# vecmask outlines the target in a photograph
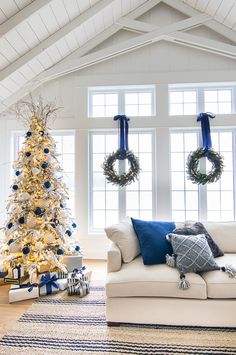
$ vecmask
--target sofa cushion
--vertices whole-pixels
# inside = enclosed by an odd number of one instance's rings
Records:
[[[171,268],[164,264],[154,265],[144,265],[140,256],[128,264],[123,264],[120,270],[116,272],[108,273],[106,283],[106,293],[107,297],[162,297],[185,298],[206,299],[207,295],[205,282],[201,276],[197,274],[191,273],[188,274],[188,279],[192,286],[188,289],[183,291],[178,288],[179,278],[179,273],[177,269]]]
[[[212,237],[213,239],[223,252],[228,253],[236,253],[236,222],[204,222],[204,225],[207,230]]]
[[[229,278],[228,274],[220,270],[213,271],[202,273],[201,275],[205,281],[207,285],[207,298],[236,298],[236,278]],[[234,266],[236,269],[236,254],[225,254],[225,255],[217,259],[217,265],[224,266],[228,264]]]
[[[121,252],[122,258],[124,263],[128,263],[134,259],[134,258],[140,254],[140,248],[139,241],[136,235],[131,221],[130,218],[128,218],[118,224],[115,224],[111,226],[105,228],[105,231],[107,236],[112,242],[118,246]]]
[[[160,264],[165,263],[166,261],[165,257],[167,253],[172,253],[172,248],[170,244],[166,239],[166,235],[171,232],[176,227],[174,222],[150,221],[144,221],[136,219],[131,218],[133,225],[134,229],[139,240],[141,250],[141,254],[143,258],[143,262],[145,265]]]
[[[219,248],[201,222],[197,222],[192,225],[178,228],[178,226],[173,232],[174,234],[185,235],[193,235],[204,234],[207,240],[209,246],[211,250],[214,257],[214,258],[219,257],[224,255],[223,251]]]
[[[171,242],[174,254],[176,258],[176,266],[180,272],[183,274],[191,272],[195,272],[215,270],[219,269],[219,267],[216,263],[214,259],[210,248],[204,234],[196,235],[189,235],[189,236],[170,233],[167,237],[170,242]]]

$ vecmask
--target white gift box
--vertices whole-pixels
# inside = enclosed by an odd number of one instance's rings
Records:
[[[49,274],[51,279],[54,276],[56,276],[56,278],[51,284],[50,282],[46,284],[39,287],[39,292],[40,296],[42,296],[59,292],[59,283],[57,279],[57,272],[53,272],[49,273],[43,274],[40,276],[40,279],[39,286],[42,282],[44,277],[47,276],[49,279]],[[58,287],[55,286],[57,285]]]
[[[30,287],[31,286],[26,287],[22,287],[22,285],[12,285],[10,289],[9,290],[9,303],[17,302],[19,301],[31,299],[40,297],[39,296],[39,290],[38,286],[34,286]]]
[[[59,290],[62,291],[66,289],[67,289],[68,285],[68,280],[66,279],[58,279],[57,281],[59,285]]]
[[[61,262],[65,265],[68,271],[68,272],[72,272],[73,270],[77,268],[78,269],[82,267],[82,256],[80,255],[65,255],[62,260]]]

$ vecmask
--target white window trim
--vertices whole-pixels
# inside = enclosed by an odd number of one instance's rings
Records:
[[[236,220],[236,187],[235,189],[236,183],[236,127],[229,128],[231,127],[215,127],[211,129],[211,133],[218,132],[232,132],[232,141],[233,163],[233,180],[234,192],[233,190],[234,198],[234,220]],[[207,185],[198,185],[198,211],[199,221],[207,221]],[[184,127],[186,128],[170,128],[169,132],[170,134],[175,133],[198,133],[198,145],[201,146],[202,140],[201,131],[198,129],[190,128]],[[169,154],[169,160],[171,163],[171,147],[170,145]],[[170,213],[172,217],[172,197],[171,199],[171,208]],[[172,191],[172,184],[170,183],[170,194]],[[170,168],[170,182],[171,182],[171,177],[172,171]],[[185,187],[185,182],[184,185]]]
[[[156,115],[156,86],[154,85],[140,85],[136,86],[131,85],[127,86],[123,86],[93,87],[89,87],[88,90],[88,106],[87,110],[88,114],[88,118],[94,119],[103,118],[112,118],[111,116],[99,117],[92,116],[92,112],[93,108],[92,103],[92,96],[95,94],[118,94],[118,113],[116,114],[124,114],[125,112],[125,94],[128,93],[151,93],[151,115],[147,116],[131,116],[134,117],[151,117]]]
[[[88,234],[104,234],[103,229],[93,228],[93,187],[92,160],[91,158],[93,150],[92,142],[92,138],[94,134],[102,134],[100,135],[108,134],[112,134],[117,133],[117,130],[105,129],[106,130],[96,129],[89,130],[89,140],[88,138],[89,150],[88,177],[89,186],[88,193],[88,217],[89,222],[88,227]],[[153,167],[152,174],[152,220],[156,219],[157,210],[156,193],[157,188],[156,187],[156,135],[155,129],[147,128],[141,129],[130,129],[129,132],[132,133],[150,133],[152,136],[152,169]],[[119,194],[123,196],[120,198],[121,202],[118,207],[118,211],[119,221],[126,217],[124,214],[126,202],[125,199],[125,188],[119,188]]]
[[[192,91],[196,91],[196,106],[197,112],[204,112],[205,110],[204,91],[209,90],[231,90],[232,94],[231,109],[231,113],[217,113],[217,115],[232,115],[236,113],[236,84],[234,83],[231,84],[227,83],[215,83],[217,84],[209,83],[205,83],[203,84],[189,84],[191,85],[183,84],[170,84],[168,87],[168,113],[170,117],[191,116],[195,116],[195,114],[189,115],[171,115],[170,112],[170,92],[179,92]]]

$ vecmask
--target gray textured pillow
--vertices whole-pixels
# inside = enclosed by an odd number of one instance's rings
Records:
[[[204,234],[195,235],[191,235],[187,236],[170,233],[167,238],[171,243],[175,256],[176,266],[182,275],[189,272],[200,272],[214,270],[219,270],[220,268],[214,260],[213,255]]]
[[[222,251],[214,241],[202,223],[198,222],[197,222],[193,224],[194,225],[177,228],[173,231],[174,234],[185,235],[195,235],[204,234],[210,248],[214,257],[214,258],[219,257],[224,255],[223,251]]]

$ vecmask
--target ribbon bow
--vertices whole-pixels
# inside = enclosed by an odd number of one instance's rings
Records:
[[[78,268],[73,269],[71,276],[73,278],[75,278],[78,273],[82,275],[83,275],[83,271],[87,268],[84,266],[78,269]]]
[[[121,155],[121,156],[122,161],[125,157],[125,152],[129,149],[128,144],[128,124],[129,118],[125,115],[117,115],[115,116],[114,117],[114,121],[118,120],[120,121],[119,130],[119,148]]]
[[[213,119],[216,116],[212,113],[207,112],[205,113],[200,113],[197,117],[197,121],[199,121],[201,122],[202,140],[203,150],[204,148],[206,155],[207,153],[207,152],[212,146],[211,136],[210,129],[209,118]]]
[[[39,287],[44,287],[42,286],[46,285],[47,294],[51,294],[52,292],[52,287],[59,289],[59,285],[57,281],[57,277],[55,273],[51,278],[50,272],[46,274],[42,275],[40,285],[39,283]]]

